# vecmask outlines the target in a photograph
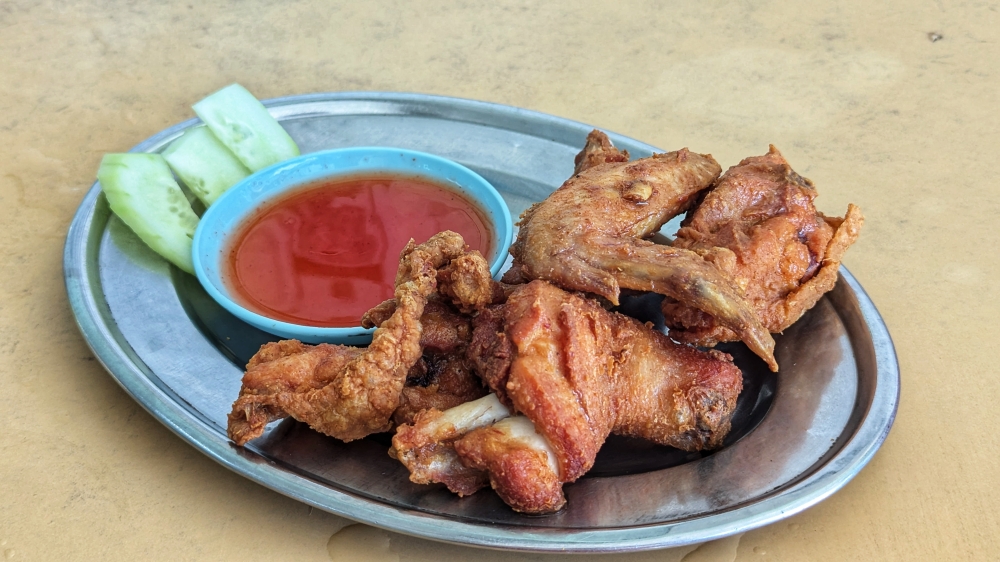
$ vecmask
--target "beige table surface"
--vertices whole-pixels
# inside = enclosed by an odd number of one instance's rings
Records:
[[[868,218],[861,238],[844,260],[880,308],[895,340],[902,371],[902,400],[895,426],[875,459],[846,488],[812,509],[771,526],[699,547],[610,557],[619,560],[983,560],[1000,558],[1000,493],[997,343],[1000,188],[994,179],[1000,145],[1000,16],[995,2],[854,1],[807,7],[805,2],[446,2],[249,2],[208,6],[203,2],[37,2],[3,0],[0,4],[0,482],[0,555],[11,560],[567,560],[566,556],[518,555],[442,545],[357,525],[278,495],[218,465],[172,434],[126,395],[93,357],[73,322],[63,284],[61,258],[66,229],[105,152],[123,151],[163,128],[189,118],[191,103],[230,82],[240,82],[262,98],[323,91],[376,90],[439,94],[515,105],[593,124],[669,149],[685,146],[713,154],[725,168],[774,144],[820,188],[819,208],[840,215],[849,201],[859,204]]]

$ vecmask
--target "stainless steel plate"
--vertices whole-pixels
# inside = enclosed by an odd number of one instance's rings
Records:
[[[858,282],[843,268],[837,287],[776,341],[781,374],[774,378],[741,346],[730,347],[747,380],[733,434],[724,448],[710,455],[686,455],[668,448],[614,440],[605,447],[592,474],[566,487],[568,508],[548,517],[516,515],[488,490],[461,500],[439,487],[411,485],[404,468],[388,457],[384,435],[346,444],[324,437],[293,421],[280,422],[246,448],[234,447],[225,436],[226,416],[239,390],[243,364],[262,342],[275,338],[240,323],[212,302],[192,277],[180,272],[152,253],[111,213],[96,183],[80,206],[68,234],[64,266],[69,298],[82,333],[97,356],[122,387],[167,427],[223,465],[274,490],[330,512],[387,529],[431,539],[501,549],[573,552],[627,551],[676,546],[718,538],[768,524],[808,508],[841,488],[870,460],[890,429],[899,399],[898,363],[886,326]],[[305,151],[361,145],[382,145],[425,151],[458,161],[486,177],[501,191],[515,217],[532,202],[541,200],[571,174],[575,156],[590,126],[512,107],[433,96],[380,93],[341,93],[287,97],[265,103]],[[138,152],[158,152],[198,120],[191,120],[159,133],[132,149]],[[613,141],[639,158],[655,148],[614,134]],[[630,305],[639,316],[656,307],[641,298]]]

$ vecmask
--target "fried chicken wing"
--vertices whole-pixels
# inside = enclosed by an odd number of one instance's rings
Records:
[[[506,280],[543,279],[567,289],[593,293],[617,304],[621,288],[658,292],[702,311],[733,331],[774,370],[773,340],[739,290],[725,275],[693,251],[655,244],[644,239],[653,234],[669,219],[686,210],[719,175],[721,168],[711,156],[693,153],[685,149],[628,162],[612,147],[604,134],[594,130],[577,159],[578,172],[545,200],[529,208],[521,217],[519,234],[511,249],[515,262]]]
[[[636,320],[605,309],[591,299],[571,294],[541,280],[516,287],[505,304],[487,308],[476,317],[469,354],[500,401],[522,417],[476,429],[457,439],[449,435],[455,453],[464,466],[486,471],[493,489],[514,509],[529,513],[546,513],[563,506],[562,484],[574,481],[591,469],[599,449],[611,432],[639,437],[691,451],[718,446],[728,432],[737,397],[742,387],[742,375],[729,356],[719,352],[704,352],[678,344]],[[401,426],[398,435],[411,430]]]
[[[716,350],[706,352],[682,345],[634,319],[618,313],[606,311],[594,301],[570,294],[547,283],[532,282],[513,295],[505,306],[505,332],[515,351],[504,390],[517,410],[531,418],[564,458],[577,450],[587,457],[597,452],[590,439],[603,443],[608,431],[638,437],[688,450],[698,450],[718,446],[729,429],[729,420],[742,384],[742,375],[729,356]],[[586,463],[562,460],[566,475],[581,474],[591,467]],[[577,436],[577,445],[559,444],[578,430],[568,426],[588,426],[594,437]]]
[[[336,346],[324,346],[305,350],[305,354],[267,351],[264,357],[251,361],[251,387],[245,385],[229,416],[229,436],[239,445],[261,434],[268,420],[289,416],[306,423],[319,432],[347,441],[390,429],[392,413],[398,408],[402,391],[408,372],[421,356],[422,317],[428,297],[436,290],[437,269],[464,253],[465,244],[460,235],[447,231],[435,235],[419,246],[412,242],[402,251],[396,283],[394,312],[376,329],[369,347],[359,352],[331,351]],[[287,342],[279,345],[292,352],[297,345]]]
[[[813,201],[818,194],[812,182],[795,173],[775,147],[771,146],[767,155],[748,158],[728,170],[684,220],[673,245],[700,253],[735,280],[764,326],[772,333],[781,332],[797,320],[834,286],[843,252],[857,239],[864,218],[857,206],[849,205],[845,218],[827,217],[816,211]],[[739,338],[732,329],[686,303],[668,297],[662,307],[673,337],[705,346]]]

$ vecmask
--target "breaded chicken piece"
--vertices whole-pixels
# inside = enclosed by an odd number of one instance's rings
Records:
[[[687,450],[709,449],[719,445],[729,430],[730,417],[742,385],[742,375],[729,356],[717,351],[704,352],[675,342],[631,317],[605,310],[594,301],[574,295],[546,283],[534,281],[513,295],[504,306],[504,331],[514,350],[504,390],[516,410],[529,416],[558,451],[564,474],[575,477],[588,470],[593,459],[580,463],[571,456],[592,457],[609,432],[643,438]],[[592,436],[581,433],[569,440],[586,425]]]
[[[857,238],[864,219],[858,207],[849,204],[845,218],[827,217],[817,211],[812,200],[818,195],[812,182],[795,173],[775,147],[771,146],[767,155],[747,158],[726,172],[683,221],[673,246],[698,252],[734,279],[764,326],[772,333],[781,332],[797,320],[835,285],[842,255]],[[669,298],[664,301],[663,311],[672,336],[683,341],[709,346],[719,342],[740,339],[737,333],[714,318],[682,302]]]
[[[542,280],[515,287],[506,304],[489,307],[476,317],[469,354],[502,404],[524,417],[475,429],[458,438],[449,433],[450,446],[463,466],[486,471],[493,489],[514,509],[528,513],[548,513],[565,504],[561,484],[575,481],[592,467],[598,451],[610,433],[639,437],[686,450],[701,450],[719,446],[728,431],[743,377],[728,355],[716,351],[704,352],[675,342],[632,318],[603,309],[596,301],[566,292]],[[405,450],[408,438],[393,445],[397,452]],[[413,430],[410,426],[400,426],[397,437]],[[434,481],[430,471],[424,470],[420,479]]]
[[[239,445],[262,434],[268,420],[289,416],[306,423],[319,432],[347,441],[392,428],[391,417],[399,405],[407,374],[421,356],[422,317],[428,297],[436,291],[437,269],[464,253],[465,245],[461,235],[447,231],[435,235],[423,244],[415,245],[412,240],[401,254],[399,271],[396,278],[395,311],[375,330],[371,345],[358,353],[328,351],[334,346],[325,346],[324,358],[335,357],[339,360],[317,360],[313,357],[321,352],[309,350],[306,358],[296,359],[294,355],[285,355],[271,361],[263,360],[281,354],[268,352],[265,357],[251,362],[254,368],[267,368],[268,385],[252,385],[253,393],[245,385],[229,416],[229,436]],[[294,382],[282,385],[283,378]],[[290,349],[296,345],[284,343]]]
[[[712,156],[693,153],[685,149],[628,162],[622,161],[603,133],[595,131],[590,136],[577,162],[582,171],[571,178],[542,202],[536,204],[522,214],[518,236],[511,249],[515,262],[508,281],[544,279],[568,290],[591,292],[617,304],[621,288],[658,292],[702,311],[733,331],[774,370],[773,340],[733,282],[699,255],[689,250],[656,244],[644,239],[655,233],[667,220],[689,208],[700,192],[708,188],[722,170]]]
[[[425,352],[408,373],[399,406],[392,416],[396,424],[410,423],[419,412],[432,408],[443,410],[480,398],[488,392],[466,357],[466,348],[471,338],[471,317],[458,311],[439,294],[430,296],[421,319],[423,330],[420,342]],[[396,308],[395,299],[389,299],[368,311],[361,320],[364,327],[378,326],[392,315]],[[455,259],[438,273],[438,292],[442,291],[450,278],[442,276],[442,272],[458,261],[468,262],[465,258],[473,254],[466,254]],[[486,280],[492,282],[487,268],[485,274]],[[468,294],[469,298],[475,300],[479,298],[476,294]]]
[[[445,410],[482,397],[489,392],[475,373],[471,365],[465,356],[465,348],[451,354],[425,354],[417,364],[423,366],[418,377],[413,377],[415,369],[411,371],[403,388],[399,406],[393,415],[393,422],[398,425],[411,422],[419,412],[430,409]]]
[[[488,474],[481,469],[469,467],[462,463],[454,448],[454,442],[472,430],[491,425],[509,416],[509,410],[501,404],[495,395],[490,394],[481,398],[451,407],[443,411],[433,408],[418,413],[412,421],[397,428],[389,454],[401,462],[410,472],[410,480],[417,484],[444,483],[452,492],[462,496],[469,495],[488,484]]]
[[[265,343],[248,363],[243,379],[239,400],[240,408],[229,415],[228,432],[231,439],[240,446],[262,434],[268,423],[287,417],[288,413],[266,400],[257,401],[254,397],[266,397],[282,393],[303,393],[321,388],[332,382],[334,376],[361,353],[361,349],[347,346],[324,344],[313,346],[294,340]]]
[[[438,271],[438,295],[430,299],[428,303],[429,308],[422,319],[427,327],[429,322],[444,325],[450,322],[458,322],[454,317],[438,320],[432,316],[440,308],[435,308],[437,302],[449,301],[464,314],[483,309],[486,305],[503,303],[511,289],[508,285],[494,281],[491,276],[488,264],[480,252],[472,250],[454,259]],[[377,326],[392,314],[396,305],[394,299],[388,299],[369,310],[362,318],[362,326],[368,328]]]
[[[457,311],[453,306],[443,300],[438,293],[429,296],[420,320],[422,328],[420,344],[426,351],[437,353],[449,353],[468,344],[471,334],[470,317]],[[361,325],[366,328],[379,327],[392,316],[396,309],[395,299],[388,299],[366,312],[362,318]]]
[[[601,164],[621,162],[628,162],[630,158],[628,151],[621,151],[614,147],[612,143],[605,133],[595,129],[588,134],[584,147],[575,157],[574,162],[575,166],[574,175]]]
[[[527,417],[520,415],[506,418],[492,425],[475,429],[454,441],[453,447],[462,463],[470,469],[477,469],[488,475],[490,485],[511,508],[519,512],[534,514],[552,513],[562,508],[566,501],[562,488],[564,484],[553,449]]]
[[[439,290],[442,295],[448,298],[464,312],[470,312],[474,310],[480,310],[487,305],[502,302],[506,299],[507,292],[503,285],[494,281],[490,274],[489,265],[483,256],[477,251],[471,251],[453,260],[438,273]]]

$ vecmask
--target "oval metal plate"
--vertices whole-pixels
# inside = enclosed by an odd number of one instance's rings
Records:
[[[71,305],[82,333],[100,361],[127,392],[172,431],[221,464],[276,491],[338,515],[399,532],[436,540],[500,549],[571,552],[631,551],[684,545],[747,531],[802,511],[840,489],[871,459],[891,428],[899,397],[898,363],[886,326],[857,280],[843,267],[837,287],[788,331],[777,337],[776,356],[782,368],[775,384],[768,383],[761,361],[734,348],[738,364],[755,384],[751,400],[745,434],[713,454],[682,458],[662,454],[662,467],[630,463],[604,451],[594,474],[566,487],[569,507],[549,517],[528,517],[514,513],[488,490],[460,500],[440,487],[410,484],[405,469],[387,456],[384,436],[343,444],[291,421],[274,424],[265,436],[240,449],[226,439],[226,416],[239,390],[243,364],[269,336],[235,320],[210,300],[193,278],[173,268],[149,250],[109,210],[96,182],[79,208],[68,233],[64,259],[65,279]],[[471,168],[498,187],[515,217],[561,184],[572,172],[574,158],[591,126],[516,108],[452,98],[388,93],[340,93],[293,96],[264,102],[305,152],[358,145],[400,147],[441,155]],[[161,132],[132,149],[136,152],[158,152],[199,120],[191,120]],[[638,158],[654,152],[652,146],[612,133],[612,141]],[[627,451],[619,441],[610,451]]]

